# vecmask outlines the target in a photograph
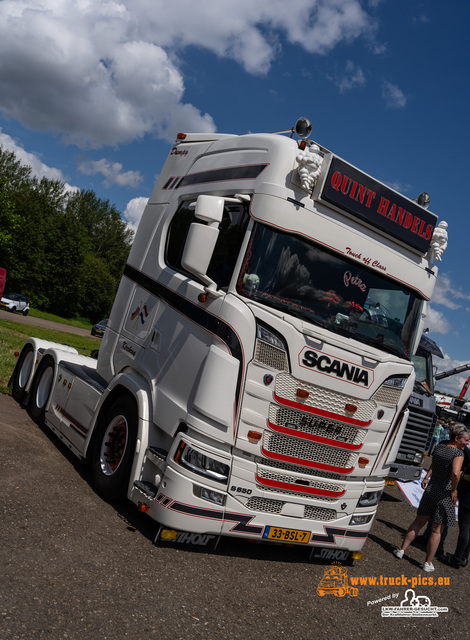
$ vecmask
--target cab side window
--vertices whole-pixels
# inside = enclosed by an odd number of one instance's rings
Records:
[[[248,203],[227,203],[224,209],[223,218],[219,226],[219,235],[209,267],[207,275],[217,283],[218,288],[227,290],[231,279],[236,261],[238,257],[249,219]],[[181,261],[184,247],[191,223],[205,224],[195,218],[194,209],[189,209],[189,201],[182,204],[174,216],[169,228],[166,250],[166,262],[177,271],[183,273],[192,279],[196,279],[194,275],[187,272],[182,268]]]

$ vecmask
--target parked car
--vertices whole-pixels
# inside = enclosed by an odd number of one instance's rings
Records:
[[[0,303],[0,308],[12,312],[21,312],[24,316],[28,315],[30,308],[29,299],[25,296],[21,294],[15,293],[8,293],[1,298]]]
[[[108,321],[108,319],[103,319],[92,327],[91,332],[93,336],[101,337],[102,338],[104,334]]]

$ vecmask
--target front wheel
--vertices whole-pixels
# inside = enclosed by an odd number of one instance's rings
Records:
[[[38,424],[44,420],[46,407],[51,393],[54,377],[54,362],[51,357],[47,357],[41,361],[36,374],[32,386],[30,410],[30,415]]]
[[[22,316],[27,316],[29,312],[29,309],[24,309],[26,310],[23,310],[22,314],[24,315]]]
[[[92,473],[95,486],[101,495],[110,500],[121,501],[127,497],[127,491],[137,437],[137,407],[134,401],[128,396],[115,401],[104,414],[99,425],[93,452],[92,467]]]
[[[14,371],[12,382],[12,397],[18,402],[22,401],[26,392],[26,386],[29,380],[34,364],[34,353],[32,345],[28,343],[22,351]]]

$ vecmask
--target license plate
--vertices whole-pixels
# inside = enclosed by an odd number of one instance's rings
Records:
[[[289,542],[300,543],[305,544],[309,542],[310,536],[310,532],[308,531],[298,530],[268,526],[265,529],[263,536],[263,538],[267,539],[280,541],[285,542]]]

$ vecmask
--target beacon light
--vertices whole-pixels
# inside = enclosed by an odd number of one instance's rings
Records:
[[[368,459],[364,457],[360,457],[358,460],[359,469],[360,468],[365,468],[369,462],[369,459]]]
[[[259,432],[255,432],[257,431],[250,430],[247,435],[249,443],[256,444],[261,440],[262,434]]]
[[[309,397],[309,392],[304,389],[299,388],[299,389],[296,390],[296,395],[300,398],[305,399]]]
[[[184,140],[187,136],[187,134],[183,133],[178,133],[176,137],[178,141],[179,140]]]

